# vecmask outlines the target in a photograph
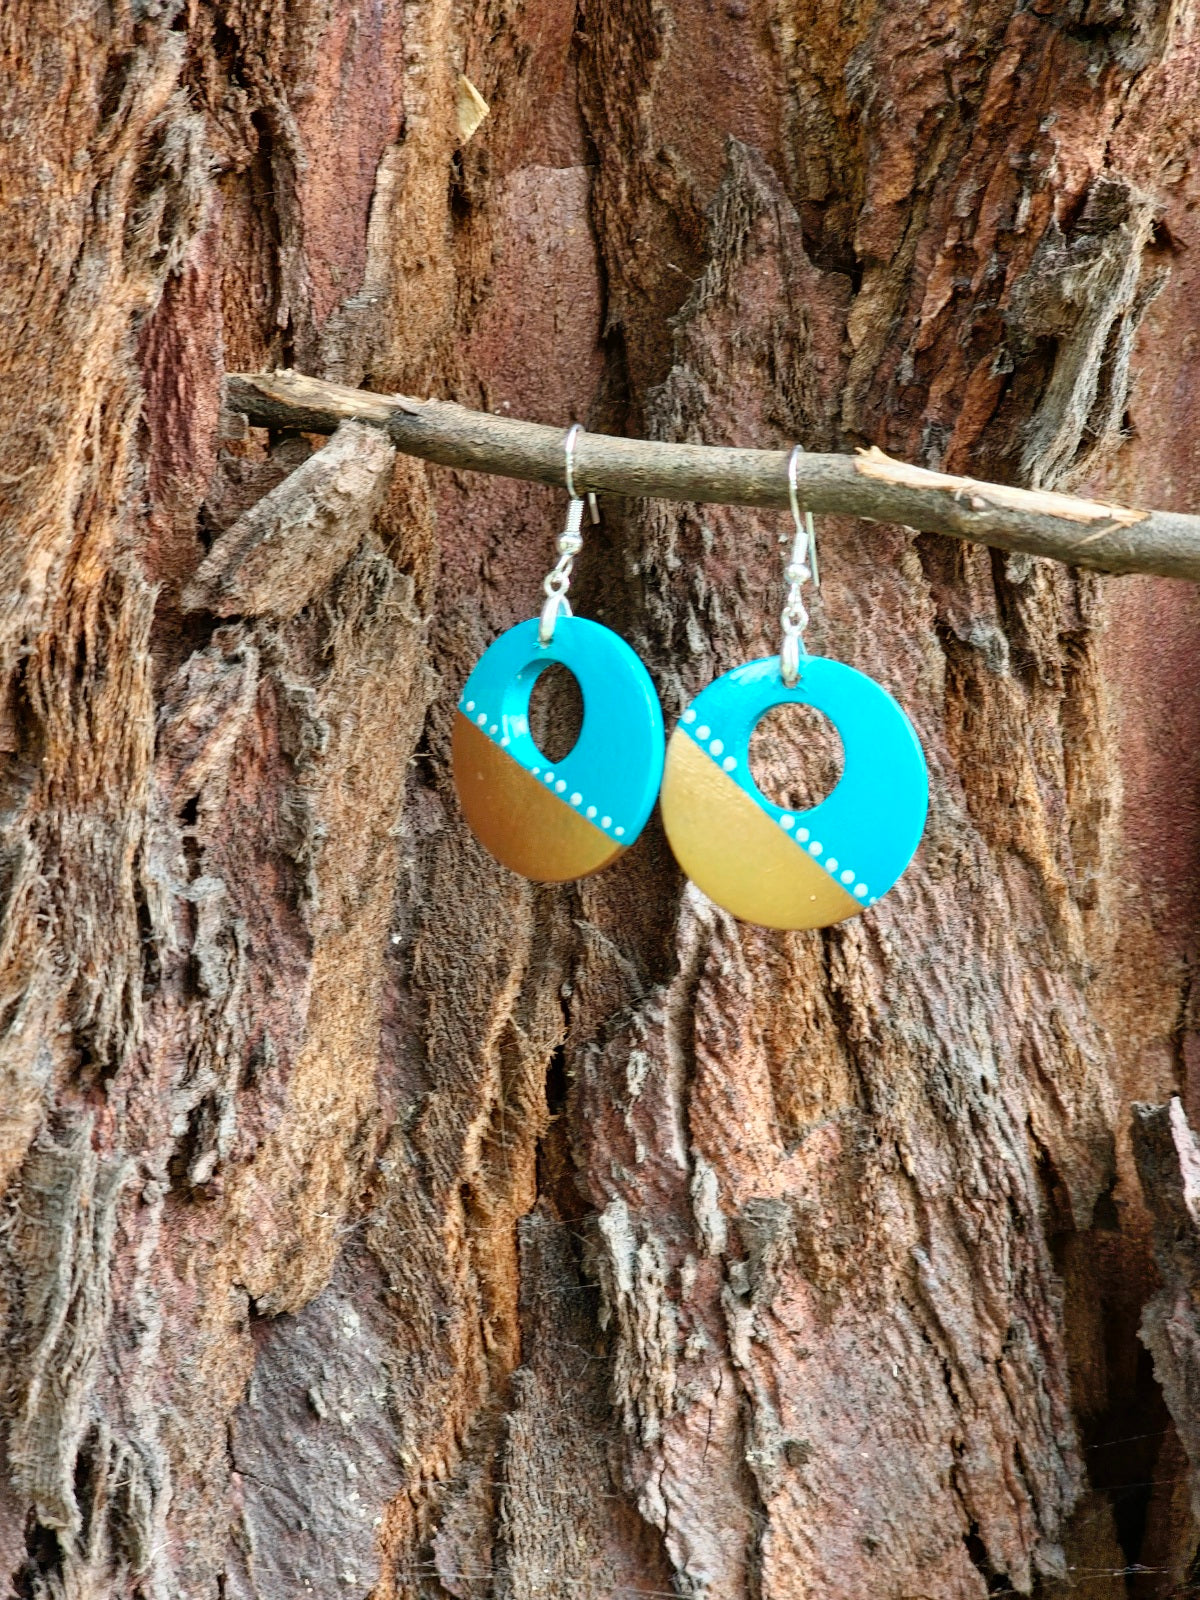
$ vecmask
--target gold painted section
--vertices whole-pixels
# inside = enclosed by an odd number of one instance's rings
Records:
[[[675,856],[691,880],[714,901],[740,919],[772,928],[802,929],[826,926],[862,913],[863,905],[843,889],[681,730],[676,730],[668,745],[660,801],[663,824]]]
[[[462,810],[473,832],[496,859],[515,872],[539,882],[560,882],[583,877],[598,871],[622,853],[623,847],[552,793],[459,712],[455,713],[452,748],[453,774]]]

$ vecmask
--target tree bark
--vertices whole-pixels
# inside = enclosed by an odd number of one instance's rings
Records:
[[[927,837],[899,888],[855,923],[793,936],[738,925],[682,881],[656,823],[615,868],[566,889],[530,886],[490,861],[458,818],[447,763],[459,686],[495,633],[536,611],[562,508],[561,492],[423,465],[356,423],[330,441],[221,420],[222,376],[289,366],[326,380],[603,432],[760,449],[880,450],[938,471],[1191,513],[1200,503],[1192,414],[1200,386],[1196,0],[998,0],[919,7],[748,0],[440,1],[8,0],[0,9],[2,440],[0,444],[0,1193],[0,1571],[20,1600],[705,1596],[712,1600],[946,1600],[1189,1595],[1200,1582],[1198,1123],[1200,1119],[1200,596],[1169,578],[1110,578],[896,527],[821,521],[822,589],[808,643],[872,673],[905,703],[931,761]],[[671,720],[712,675],[772,649],[780,596],[779,512],[607,499],[571,596],[641,651]],[[755,770],[781,793],[806,766],[799,728],[772,717],[757,735]]]

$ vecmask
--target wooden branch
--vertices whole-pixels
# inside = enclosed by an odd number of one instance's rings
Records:
[[[1200,581],[1200,516],[1128,509],[1062,494],[1027,490],[942,474],[896,461],[874,448],[856,455],[806,454],[798,461],[797,481],[802,504],[815,513],[842,513],[1114,573],[1143,572]],[[385,428],[398,450],[445,466],[563,486],[563,429],[476,412],[448,402],[381,395],[331,384],[293,372],[228,376],[226,406],[256,425],[328,434],[351,418]],[[670,500],[787,508],[787,452],[665,443],[586,433],[577,438],[575,481],[579,489]]]

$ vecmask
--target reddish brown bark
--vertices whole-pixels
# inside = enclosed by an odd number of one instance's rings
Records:
[[[1167,580],[1108,580],[896,530],[825,523],[812,644],[870,671],[904,700],[931,759],[931,822],[911,873],[867,918],[824,933],[782,935],[736,925],[680,880],[656,824],[617,867],[569,889],[533,888],[493,865],[462,828],[447,775],[450,717],[461,678],[494,633],[533,611],[562,505],[547,490],[420,467],[362,428],[318,442],[248,430],[220,412],[221,373],[290,363],[322,377],[653,437],[843,450],[867,442],[927,465],[1195,509],[1197,12],[1190,0],[984,0],[977,7],[533,0],[528,6],[129,0],[100,9],[12,0],[0,10],[2,774],[0,1229],[0,1572],[22,1598],[703,1594],[714,1600],[969,1600],[992,1593],[1170,1596],[1194,1589],[1197,1304],[1194,1176],[1200,1037],[1194,979],[1200,918],[1200,599]],[[608,504],[572,593],[643,652],[671,717],[712,674],[774,646],[779,519],[722,508]],[[764,782],[794,782],[804,742],[779,718],[760,738]],[[492,107],[465,145],[455,118],[460,72]]]

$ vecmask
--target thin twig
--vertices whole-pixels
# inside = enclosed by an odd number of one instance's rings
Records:
[[[1062,494],[1022,489],[938,473],[897,461],[873,449],[855,455],[805,454],[797,460],[797,484],[801,502],[815,513],[841,513],[1115,573],[1139,572],[1200,581],[1200,516],[1136,510]],[[563,429],[475,412],[449,402],[380,395],[330,384],[293,372],[229,375],[226,406],[255,425],[331,434],[343,421],[355,419],[386,428],[399,451],[442,465],[563,486]],[[787,452],[722,448],[688,443],[674,444],[587,433],[579,435],[574,457],[577,489],[672,500],[788,508]]]

